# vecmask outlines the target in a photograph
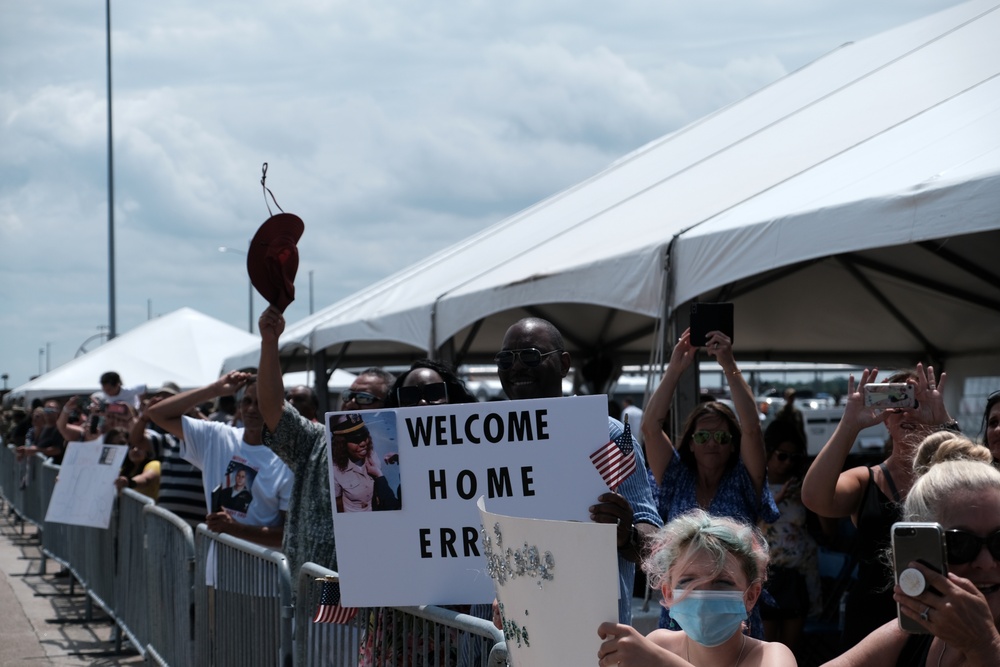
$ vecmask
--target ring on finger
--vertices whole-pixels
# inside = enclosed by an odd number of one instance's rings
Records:
[[[930,607],[928,606],[919,614],[920,618],[925,622],[930,622],[929,614],[930,610]]]

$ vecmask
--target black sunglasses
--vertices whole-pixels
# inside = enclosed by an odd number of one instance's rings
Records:
[[[558,349],[543,353],[538,348],[524,348],[526,349],[506,350],[498,352],[495,356],[495,361],[499,369],[504,370],[508,370],[512,368],[516,359],[519,359],[522,364],[527,367],[536,367],[540,365],[544,357],[561,352],[564,350]]]
[[[790,459],[794,461],[800,460],[800,455],[786,452],[778,450],[774,450],[774,455],[778,462],[784,462]]]
[[[359,444],[363,443],[370,438],[370,434],[366,427],[358,430],[338,435],[348,442],[355,444]]]
[[[422,400],[429,404],[447,403],[447,386],[445,382],[439,382],[420,385],[399,387],[397,390],[397,399],[400,406],[404,407],[415,406]]]
[[[1000,529],[985,537],[981,537],[963,530],[953,529],[945,531],[945,536],[947,555],[950,564],[960,564],[969,563],[975,560],[984,546],[988,549],[990,554],[995,560],[1000,561]]]
[[[342,393],[342,402],[345,403],[352,401],[361,406],[366,406],[374,403],[383,401],[382,398],[367,392],[356,391],[348,389]]]

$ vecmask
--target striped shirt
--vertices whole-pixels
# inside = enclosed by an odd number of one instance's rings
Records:
[[[172,434],[164,433],[148,428],[145,433],[153,448],[154,454],[161,463],[161,477],[157,505],[175,514],[186,521],[193,528],[204,521],[207,513],[202,481],[202,472],[180,456],[180,441]]]

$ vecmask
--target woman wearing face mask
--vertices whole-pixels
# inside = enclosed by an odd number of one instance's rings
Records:
[[[644,637],[629,625],[603,623],[597,632],[604,641],[598,653],[600,667],[664,666],[735,667],[785,667],[797,665],[794,656],[786,646],[749,637],[743,632],[749,611],[755,605],[766,577],[768,554],[767,544],[755,528],[724,517],[714,517],[698,508],[671,521],[650,540],[648,557],[643,566],[650,584],[661,589],[664,601],[681,630],[658,629]]]

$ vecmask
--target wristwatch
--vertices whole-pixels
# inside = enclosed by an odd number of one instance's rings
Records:
[[[960,425],[958,421],[954,419],[950,421],[946,422],[940,424],[935,427],[935,430],[940,431],[945,431],[943,430],[951,431],[957,433],[961,433]]]

